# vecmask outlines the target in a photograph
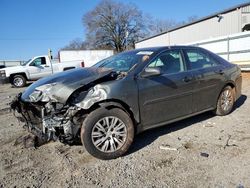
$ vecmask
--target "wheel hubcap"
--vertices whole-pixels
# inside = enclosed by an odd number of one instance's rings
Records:
[[[15,86],[22,86],[23,82],[24,81],[20,78],[14,78],[14,82],[13,80]]]
[[[126,140],[127,136],[127,129],[125,125],[119,118],[111,116],[109,116],[99,120],[93,127],[91,135],[92,141],[95,147],[99,150],[106,153],[111,152],[117,151],[119,149],[123,146]]]
[[[225,90],[222,94],[221,106],[224,111],[228,111],[233,105],[233,95],[231,91],[229,90]]]

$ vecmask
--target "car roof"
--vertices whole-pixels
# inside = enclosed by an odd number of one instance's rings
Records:
[[[148,51],[159,52],[163,50],[170,49],[191,49],[189,48],[196,49],[202,49],[202,48],[194,46],[182,45],[175,45],[171,46],[163,46],[153,47],[139,48],[132,50],[136,52],[143,51]]]

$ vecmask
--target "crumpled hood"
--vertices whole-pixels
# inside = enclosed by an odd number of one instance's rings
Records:
[[[58,102],[65,103],[70,95],[77,89],[92,82],[105,76],[111,73],[113,69],[89,67],[91,68],[82,68],[74,69],[59,73],[53,75],[48,77],[43,78],[37,81],[28,87],[23,93],[21,97],[22,101],[29,101],[29,95],[33,93],[36,89],[38,87],[43,86],[41,85],[52,84],[53,82],[53,86],[50,92],[53,93],[53,96]]]

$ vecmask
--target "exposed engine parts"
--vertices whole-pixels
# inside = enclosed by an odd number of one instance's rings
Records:
[[[31,132],[42,138],[47,141],[52,140],[58,140],[58,139],[62,142],[70,144],[79,138],[79,133],[81,124],[87,113],[87,111],[91,106],[100,101],[107,99],[107,93],[109,89],[98,84],[100,82],[117,79],[118,75],[117,73],[108,73],[107,75],[100,79],[90,83],[73,92],[69,98],[63,104],[60,100],[62,96],[55,94],[59,88],[60,84],[55,83],[47,84],[35,88],[30,94],[26,100],[22,100],[22,94],[19,94],[13,102],[12,101],[11,108],[16,112],[16,117],[21,121],[25,123],[25,127]]]

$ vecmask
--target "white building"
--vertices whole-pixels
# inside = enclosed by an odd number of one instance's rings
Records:
[[[137,42],[135,46],[138,48],[158,46],[174,45],[183,44],[189,44],[198,41],[210,39],[223,36],[230,35],[246,31],[250,31],[250,2],[249,2],[231,8],[214,14],[203,18],[191,23],[178,27],[162,33],[142,40]]]
[[[191,23],[178,27],[172,29],[154,36],[149,37],[137,42],[135,45],[136,48],[141,48],[158,46],[181,45],[193,45],[202,47],[207,49],[219,55],[229,61],[233,63],[239,64],[243,70],[250,70],[250,2],[248,2],[217,13],[203,18]]]

